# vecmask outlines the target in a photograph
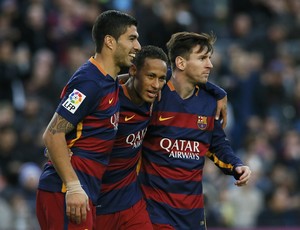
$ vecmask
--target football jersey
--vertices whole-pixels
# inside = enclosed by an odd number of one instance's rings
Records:
[[[75,129],[66,135],[67,144],[73,153],[71,159],[71,163],[78,177],[83,188],[95,205],[98,198],[103,175],[109,160],[109,155],[111,152],[118,126],[119,112],[119,101],[118,97],[119,87],[119,83],[109,76],[93,58],[91,58],[77,70],[71,78],[63,90],[61,96],[61,101],[57,108],[56,112],[65,119],[74,125]],[[65,192],[65,187],[50,161],[45,164],[45,166],[39,182],[39,189],[56,192]]]
[[[205,229],[205,224],[203,198],[202,176],[205,160],[207,154],[215,163],[219,167],[227,174],[234,174],[234,167],[242,165],[242,162],[235,156],[222,128],[220,122],[214,119],[216,108],[216,99],[204,90],[196,88],[194,93],[189,99],[183,99],[177,94],[170,80],[168,81],[167,86],[163,88],[161,100],[153,107],[153,114],[143,144],[142,164],[139,174],[139,178],[145,198],[147,202],[147,208],[152,222],[158,224],[168,224],[179,230],[191,229],[196,230],[201,229]]]
[[[110,156],[110,161],[106,171],[103,177],[102,184],[101,193],[97,203],[97,214],[108,214],[128,209],[142,199],[142,195],[140,187],[137,180],[137,173],[136,169],[140,158],[142,144],[149,122],[151,114],[151,104],[147,103],[143,103],[141,106],[137,105],[131,101],[125,86],[123,85],[119,92],[120,108],[120,113],[118,130],[112,152]]]

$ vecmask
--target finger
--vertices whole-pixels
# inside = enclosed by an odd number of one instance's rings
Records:
[[[227,124],[227,108],[225,105],[221,111],[222,120],[222,122],[223,120],[222,125],[223,130],[226,126]]]
[[[90,210],[89,199],[87,199],[87,204],[86,208],[89,212]]]
[[[227,116],[223,116],[222,114],[222,128],[225,129],[227,125]]]
[[[241,186],[247,185],[248,184],[248,180],[246,181],[239,181],[235,183],[236,185],[240,187]]]
[[[244,174],[243,172],[239,178],[239,181],[243,182],[247,181],[250,177],[250,175],[249,174],[244,172]]]
[[[86,212],[87,208],[88,207],[84,206],[81,208],[81,219],[84,223],[86,221],[87,217],[87,210]]]
[[[247,171],[244,171],[239,179],[242,180],[249,180],[249,179],[251,175],[251,171],[249,170],[245,170]]]
[[[221,111],[221,107],[220,109],[218,105],[217,107],[216,114],[215,115],[215,119],[218,120],[219,120]]]
[[[250,178],[250,177],[249,173],[248,175],[245,175],[245,177],[241,178],[236,182],[239,184],[247,184]]]
[[[74,153],[70,150],[72,149],[69,149],[69,157],[71,158],[73,154]]]
[[[70,218],[71,222],[77,223],[76,222],[76,208],[74,207],[73,206],[70,210]]]
[[[246,181],[238,180],[234,183],[236,184],[234,185],[241,186],[246,183]]]
[[[76,208],[75,218],[75,222],[78,224],[82,223],[81,222],[82,217],[81,214],[81,208]]]
[[[71,209],[69,205],[67,205],[66,210],[66,214],[69,219],[71,215]]]
[[[159,91],[157,96],[157,100],[160,101],[161,99],[161,91]]]

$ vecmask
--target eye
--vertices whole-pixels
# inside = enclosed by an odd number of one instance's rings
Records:
[[[134,41],[137,40],[137,36],[130,36],[129,39],[130,41]]]
[[[150,73],[147,75],[149,79],[152,79],[156,76],[152,73]]]
[[[161,82],[165,82],[166,81],[166,77],[160,77],[159,80]]]

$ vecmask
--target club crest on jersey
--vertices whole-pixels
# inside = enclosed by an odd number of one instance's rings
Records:
[[[74,115],[75,112],[79,107],[83,101],[86,97],[84,94],[79,91],[75,89],[74,89],[72,93],[71,93],[66,101],[62,104],[64,108],[65,108]]]
[[[207,128],[207,117],[205,116],[198,116],[197,124],[198,124],[199,129],[204,130]]]

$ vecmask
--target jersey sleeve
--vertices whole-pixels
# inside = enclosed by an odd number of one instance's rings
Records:
[[[67,120],[75,126],[85,117],[97,108],[98,104],[102,97],[101,93],[102,91],[100,86],[95,82],[88,80],[82,81],[73,83],[66,86],[62,94],[62,98],[60,103],[57,108],[56,112]]]
[[[207,84],[203,84],[199,86],[202,88],[210,94],[217,100],[219,100],[223,98],[227,95],[226,91],[220,87],[210,82],[205,83]]]
[[[209,159],[213,161],[216,166],[221,169],[224,174],[229,175],[233,175],[237,180],[239,176],[240,175],[237,175],[234,169],[238,166],[240,166],[244,165],[242,161],[236,156],[231,147],[229,140],[227,139],[223,129],[222,129],[220,121],[215,120],[214,128],[211,145],[208,152],[207,151],[206,155]]]

